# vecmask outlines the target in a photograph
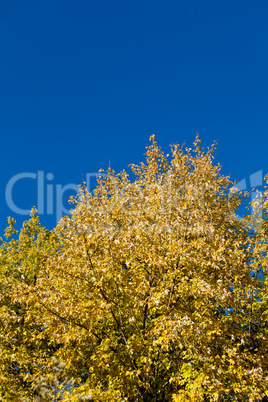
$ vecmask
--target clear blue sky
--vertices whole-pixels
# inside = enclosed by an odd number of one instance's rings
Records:
[[[39,171],[39,188],[44,173],[44,196],[48,197],[46,184],[50,184],[50,208],[55,208],[52,215],[47,215],[47,200],[43,199],[44,213],[41,217],[42,223],[51,228],[56,225],[56,185],[64,186],[70,183],[81,184],[86,175],[108,167],[110,158],[112,168],[118,171],[141,160],[150,135],[154,132],[160,145],[167,151],[169,144],[186,142],[190,147],[198,131],[205,147],[218,140],[217,161],[222,163],[224,173],[239,181],[245,178],[248,188],[250,175],[260,170],[268,172],[267,148],[268,144],[268,2],[263,0],[204,0],[144,1],[37,0],[1,0],[0,5],[0,33],[1,37],[0,66],[0,114],[1,148],[0,205],[1,209],[0,232],[4,231],[7,216],[13,215],[20,223],[27,218],[12,211],[5,198],[5,188],[15,175],[27,172],[28,176],[15,181],[11,190],[13,202],[18,208],[27,209],[37,204],[37,172]],[[64,198],[65,202],[72,191],[66,191]]]

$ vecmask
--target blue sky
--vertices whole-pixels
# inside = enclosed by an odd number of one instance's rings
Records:
[[[51,228],[56,225],[56,212],[63,186],[82,183],[86,176],[108,166],[110,161],[112,169],[119,171],[133,163],[141,161],[151,134],[155,133],[158,143],[167,151],[170,143],[187,143],[190,147],[198,131],[205,147],[218,140],[217,161],[222,163],[224,173],[239,181],[244,178],[249,189],[251,175],[261,170],[263,175],[268,172],[267,148],[268,144],[268,45],[268,1],[241,0],[133,1],[48,0],[28,1],[2,0],[0,4],[0,116],[1,148],[0,205],[1,209],[0,230],[2,236],[7,216],[15,216],[19,225],[28,217],[14,212],[4,196],[9,182],[9,197],[17,208],[26,210],[37,204],[37,186],[44,195],[41,222]],[[72,192],[66,190],[63,197],[64,206],[68,206],[66,200]],[[49,207],[46,201],[49,183]]]

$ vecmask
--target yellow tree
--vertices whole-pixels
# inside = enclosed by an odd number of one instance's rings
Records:
[[[52,234],[41,230],[40,237],[48,240],[29,245],[43,261],[30,264],[30,272],[38,272],[34,281],[23,281],[15,275],[17,265],[12,266],[12,276],[5,272],[3,283],[11,280],[18,288],[11,302],[5,304],[5,315],[15,301],[28,306],[27,320],[32,323],[32,333],[25,341],[32,346],[23,356],[20,347],[14,354],[32,363],[24,369],[23,379],[29,385],[20,387],[21,396],[31,400],[39,392],[41,375],[51,393],[62,390],[62,398],[67,401],[91,400],[102,401],[191,401],[262,400],[267,389],[267,360],[266,306],[267,300],[265,284],[266,273],[265,224],[257,234],[236,219],[235,214],[243,195],[229,190],[234,186],[229,178],[221,174],[219,165],[213,163],[214,145],[205,152],[197,136],[193,150],[176,145],[171,148],[171,158],[163,153],[152,135],[152,144],[147,148],[146,162],[132,168],[135,177],[132,181],[124,170],[119,175],[109,169],[92,194],[82,187],[71,217],[64,217]],[[56,385],[53,376],[53,357],[62,365],[61,376]],[[4,247],[8,259],[14,252],[6,243]],[[18,260],[27,266],[28,254]],[[23,249],[27,243],[27,236],[21,240]],[[65,388],[68,381],[76,386]]]
[[[31,219],[24,223],[18,237],[14,228],[15,220],[10,218],[8,227],[5,234],[6,240],[1,239],[0,258],[0,395],[0,399],[5,401],[22,400],[26,397],[36,397],[36,393],[27,377],[34,373],[40,373],[41,367],[50,360],[60,345],[56,342],[51,342],[51,337],[44,332],[44,322],[41,315],[37,316],[37,312],[42,313],[40,309],[36,312],[30,298],[36,290],[39,274],[46,262],[46,259],[52,255],[54,249],[59,246],[54,234],[41,227],[36,211],[33,209]]]

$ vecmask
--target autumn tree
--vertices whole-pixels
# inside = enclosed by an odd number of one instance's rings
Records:
[[[239,222],[235,214],[243,198],[229,178],[221,174],[220,165],[215,165],[213,158],[215,144],[207,150],[202,149],[198,135],[192,149],[175,145],[171,148],[172,156],[165,155],[152,135],[145,162],[131,168],[135,176],[132,181],[124,170],[118,175],[110,169],[99,179],[97,188],[91,194],[82,186],[71,217],[64,217],[52,233],[42,228],[35,213],[22,230],[19,239],[5,240],[0,251],[1,333],[0,394],[3,400],[55,400],[78,401],[82,400],[143,402],[152,401],[192,401],[261,400],[267,393],[267,235],[267,194],[255,204],[255,222],[259,219],[257,232],[253,227],[250,215]],[[55,381],[55,361],[60,367]],[[7,236],[14,230],[11,224]]]
[[[33,210],[31,219],[25,223],[18,237],[14,227],[15,219],[9,219],[9,224],[5,234],[6,240],[1,239],[0,260],[0,358],[0,390],[1,400],[13,401],[26,396],[35,394],[32,389],[31,384],[27,379],[28,375],[33,373],[43,364],[48,362],[58,347],[57,343],[51,342],[51,337],[43,333],[44,323],[41,316],[36,315],[30,300],[36,289],[40,269],[45,264],[47,257],[51,255],[53,249],[58,247],[58,242],[55,242],[55,236],[40,225],[39,219]]]

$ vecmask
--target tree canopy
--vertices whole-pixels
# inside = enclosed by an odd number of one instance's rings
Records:
[[[267,296],[267,191],[254,203],[255,216],[248,215],[242,220],[237,220],[236,213],[243,199],[241,192],[233,191],[235,183],[221,173],[221,166],[214,163],[215,143],[208,149],[202,149],[198,135],[192,149],[177,145],[171,146],[171,156],[164,154],[152,135],[151,143],[146,152],[146,161],[132,167],[133,179],[124,171],[118,174],[110,169],[98,179],[98,186],[91,194],[82,185],[80,193],[73,201],[75,205],[71,216],[65,216],[53,231],[42,228],[36,210],[18,233],[11,218],[0,248],[0,396],[2,401],[127,401],[131,402],[164,401],[261,401],[268,393]]]

